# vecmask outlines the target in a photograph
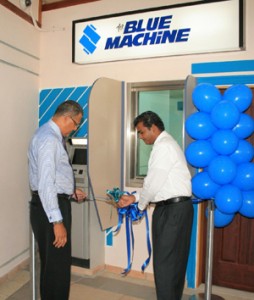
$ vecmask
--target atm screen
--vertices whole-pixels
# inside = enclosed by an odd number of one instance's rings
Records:
[[[74,151],[73,159],[72,160],[72,164],[79,165],[87,165],[87,149],[76,148]]]

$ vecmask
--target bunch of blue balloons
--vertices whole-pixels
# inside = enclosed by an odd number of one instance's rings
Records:
[[[186,130],[188,134],[194,141],[187,146],[186,151],[186,157],[189,164],[198,169],[198,171],[192,179],[192,186],[193,194],[199,199],[207,200],[212,198],[215,204],[214,219],[214,225],[217,227],[223,227],[229,224],[237,213],[249,218],[254,218],[254,164],[251,162],[254,156],[254,149],[250,142],[245,140],[252,135],[254,130],[254,121],[252,117],[244,112],[250,107],[252,100],[252,91],[246,85],[240,84],[230,86],[222,96],[220,92],[213,84],[203,83],[196,86],[192,95],[193,103],[197,110],[187,118],[185,125]]]

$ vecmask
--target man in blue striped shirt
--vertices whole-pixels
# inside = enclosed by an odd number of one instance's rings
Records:
[[[38,129],[35,133],[31,141],[28,152],[29,166],[29,175],[30,185],[32,192],[32,199],[30,203],[30,219],[34,235],[38,245],[41,263],[40,286],[41,300],[65,300],[69,299],[70,281],[71,255],[71,207],[70,198],[75,198],[76,201],[81,201],[85,199],[86,195],[82,190],[78,189],[74,191],[74,175],[65,146],[64,138],[79,127],[83,114],[82,107],[75,101],[69,100],[59,105],[52,119]]]

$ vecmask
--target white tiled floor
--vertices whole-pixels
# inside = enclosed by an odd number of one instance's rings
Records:
[[[0,284],[0,300],[8,299],[8,297],[12,295],[12,294],[20,289],[27,283],[30,281],[30,274],[27,269],[22,269],[24,270],[20,270],[15,274],[14,274]]]
[[[108,271],[102,271],[95,275],[82,275],[72,274],[72,278],[70,300],[122,300],[156,300],[154,285],[153,281],[149,280],[127,277],[129,276],[123,277],[120,274],[112,273]],[[0,300],[27,300],[32,299],[31,285],[30,280],[30,274],[28,268],[24,268],[14,274],[7,280],[0,284]],[[221,299],[230,300],[247,300],[254,299],[254,293],[250,293],[237,290],[223,288],[214,286],[212,290],[211,300],[217,300]],[[183,300],[199,300],[204,299],[204,285],[202,285],[197,289],[185,289],[184,292]]]

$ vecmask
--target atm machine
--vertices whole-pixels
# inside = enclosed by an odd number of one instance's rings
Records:
[[[89,226],[89,206],[90,204],[88,199],[83,202],[72,201],[72,265],[88,268],[90,267],[89,234],[90,229]],[[83,190],[87,194],[87,198],[89,199],[89,187],[87,167],[87,138],[69,138],[66,144],[71,164],[72,164],[75,180],[75,187]]]

